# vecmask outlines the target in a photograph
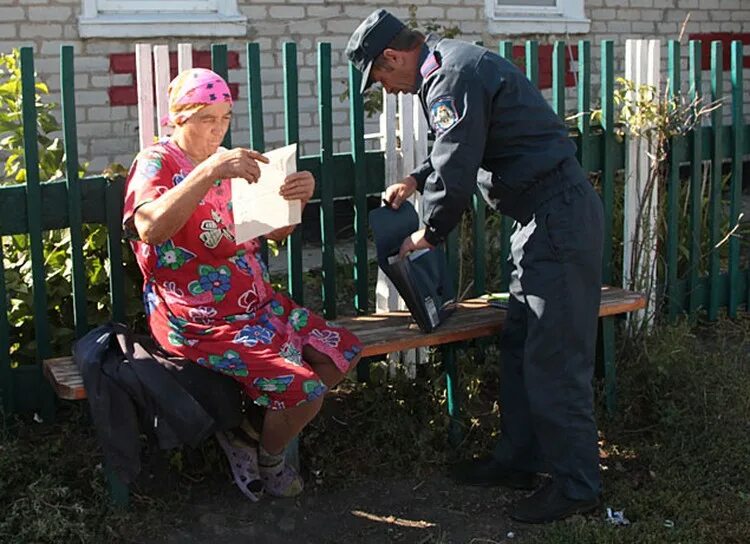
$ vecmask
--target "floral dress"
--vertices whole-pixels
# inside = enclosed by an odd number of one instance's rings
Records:
[[[256,239],[239,245],[235,243],[233,217],[231,209],[231,181],[216,180],[185,225],[166,242],[155,246],[133,239],[132,247],[144,279],[143,296],[151,332],[157,342],[169,352],[228,375],[241,382],[249,395],[257,404],[273,409],[283,409],[319,398],[327,388],[303,357],[303,348],[308,345],[329,357],[341,372],[347,372],[361,349],[360,343],[352,333],[316,315],[273,290],[266,266],[259,254],[259,243]],[[194,166],[178,146],[169,141],[163,141],[144,150],[136,157],[127,180],[123,221],[127,232],[132,233],[132,217],[139,206],[156,199],[181,182]]]

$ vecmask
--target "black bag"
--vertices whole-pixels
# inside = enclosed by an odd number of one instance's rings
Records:
[[[392,282],[421,330],[426,333],[434,331],[450,314],[455,307],[455,295],[452,279],[448,271],[446,255],[442,245],[435,248],[416,251],[404,258],[400,258],[398,253],[403,240],[419,228],[419,221],[415,208],[408,202],[404,202],[397,211],[386,205],[369,212],[369,220],[375,239],[379,266]]]
[[[218,430],[224,430],[239,426],[243,416],[243,387],[232,378],[183,359],[168,358],[149,337],[135,337],[123,324],[108,323],[92,330],[73,345],[73,359],[82,375],[94,424],[108,465],[126,484],[132,482],[140,471],[140,433],[154,436],[163,450],[186,444],[194,446]]]

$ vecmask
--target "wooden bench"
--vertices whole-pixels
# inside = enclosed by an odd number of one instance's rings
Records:
[[[341,319],[337,322],[355,332],[363,343],[363,357],[372,357],[416,348],[442,346],[443,350],[443,362],[447,377],[447,403],[451,423],[449,429],[449,442],[459,444],[462,434],[456,397],[457,371],[454,348],[457,343],[500,334],[507,311],[492,306],[484,299],[470,299],[459,303],[455,312],[434,333],[421,333],[406,310]],[[602,297],[599,315],[602,323],[600,334],[605,383],[605,393],[608,410],[613,412],[615,400],[614,350],[612,317],[641,309],[646,306],[646,299],[642,294],[605,286],[602,290]],[[86,398],[82,377],[71,357],[62,357],[43,361],[44,372],[59,398],[67,400],[82,400]],[[129,502],[129,489],[114,473],[104,468],[114,503],[124,508]],[[292,458],[297,458],[296,441],[290,445]]]
[[[448,345],[499,334],[502,329],[506,312],[490,305],[484,299],[470,299],[459,303],[455,312],[436,330],[431,333],[423,333],[417,328],[407,310],[340,319],[338,323],[352,330],[364,344],[363,357],[373,357],[416,348]],[[67,400],[81,400],[86,398],[82,377],[70,356],[44,360],[44,372],[59,398]],[[612,287],[603,287],[599,317],[603,318],[615,316],[644,308],[646,301],[644,295]],[[604,359],[614,354],[604,353]]]

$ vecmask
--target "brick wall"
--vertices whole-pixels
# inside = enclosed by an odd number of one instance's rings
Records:
[[[342,94],[347,74],[342,52],[349,34],[362,19],[377,7],[386,7],[405,19],[409,17],[408,4],[416,4],[418,21],[459,27],[465,40],[481,40],[492,49],[503,36],[487,34],[483,0],[410,0],[406,2],[387,0],[352,2],[325,0],[240,0],[240,9],[248,18],[248,34],[242,38],[190,39],[196,50],[207,50],[212,42],[228,43],[230,50],[239,52],[240,69],[230,71],[230,82],[241,84],[233,130],[235,145],[249,141],[244,67],[246,63],[243,45],[248,41],[258,41],[262,51],[265,138],[269,149],[283,141],[283,95],[280,48],[284,41],[294,41],[298,43],[301,138],[304,153],[314,153],[318,150],[317,105],[315,95],[315,62],[317,41],[326,40],[333,44],[334,96]],[[135,105],[111,105],[109,91],[112,87],[132,85],[132,74],[112,72],[110,55],[132,52],[135,41],[167,42],[174,50],[181,39],[80,39],[76,22],[82,0],[4,0],[0,6],[0,52],[22,45],[33,45],[36,52],[36,67],[40,77],[48,83],[56,101],[59,87],[59,45],[74,44],[76,55],[76,77],[80,149],[82,159],[90,161],[92,172],[113,161],[129,164],[137,148],[137,113]],[[688,11],[692,13],[685,34],[741,32],[750,30],[750,3],[745,0],[586,0],[586,13],[592,21],[590,34],[567,37],[569,42],[584,38],[592,41],[592,57],[599,57],[598,43],[603,39],[615,39],[617,58],[622,58],[625,39],[631,37],[676,38]],[[346,104],[334,97],[334,134],[340,150],[348,149],[348,120]],[[533,37],[544,44],[566,36],[531,35],[512,38],[518,42]],[[377,125],[371,120],[367,131],[377,131]]]

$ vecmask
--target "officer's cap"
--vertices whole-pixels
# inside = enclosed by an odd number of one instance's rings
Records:
[[[401,21],[385,9],[378,9],[368,16],[359,26],[350,37],[346,50],[346,54],[349,59],[362,73],[362,82],[360,92],[363,93],[371,85],[370,74],[373,61],[387,48],[388,44],[406,27]]]

